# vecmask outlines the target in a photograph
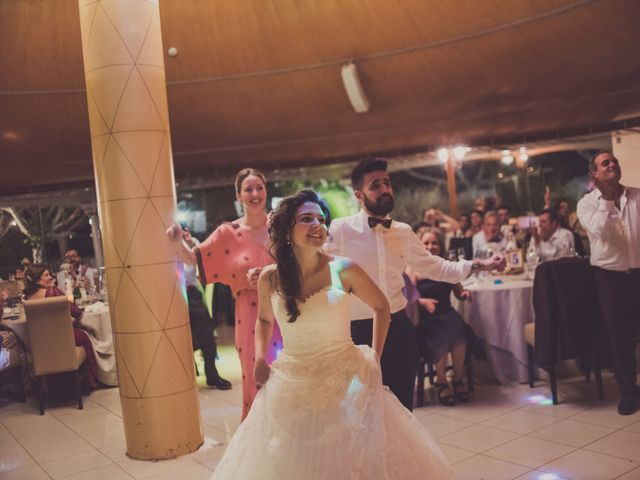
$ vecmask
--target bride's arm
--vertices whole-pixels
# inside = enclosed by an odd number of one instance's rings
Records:
[[[390,316],[390,305],[385,295],[363,269],[356,263],[351,260],[344,259],[343,268],[340,275],[343,282],[343,287],[355,295],[372,309],[374,313],[373,320],[373,336],[372,347],[380,357],[381,357],[391,319]]]
[[[267,382],[270,371],[270,367],[266,360],[266,356],[271,339],[273,331],[274,316],[271,304],[271,276],[275,270],[274,266],[268,266],[263,269],[258,280],[258,315],[255,327],[255,376],[257,385],[260,386]]]

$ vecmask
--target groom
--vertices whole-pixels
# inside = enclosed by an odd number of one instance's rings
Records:
[[[409,265],[419,276],[452,283],[456,283],[467,277],[472,271],[504,269],[505,261],[499,254],[485,261],[472,261],[450,262],[428,253],[408,224],[392,220],[389,216],[394,206],[394,197],[386,160],[378,158],[368,158],[359,162],[351,174],[352,187],[362,209],[357,214],[334,220],[331,224],[329,237],[324,249],[328,253],[352,258],[364,269],[386,295],[391,305],[392,319],[381,360],[383,381],[407,409],[413,410],[413,393],[418,361],[418,353],[414,328],[404,310],[407,302],[402,292],[404,284],[402,273]],[[354,343],[372,345],[372,311],[357,298],[352,298],[351,332]]]

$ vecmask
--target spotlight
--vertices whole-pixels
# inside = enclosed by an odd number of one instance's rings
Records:
[[[443,163],[447,162],[449,157],[449,153],[447,148],[439,148],[437,152],[438,159]]]

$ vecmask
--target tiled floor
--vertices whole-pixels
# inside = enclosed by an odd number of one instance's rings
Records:
[[[585,384],[579,379],[563,381],[560,387],[561,405],[551,406],[545,383],[532,390],[525,385],[506,387],[479,384],[471,403],[450,408],[432,404],[416,410],[415,414],[437,439],[460,479],[593,480],[605,479],[640,480],[640,412],[628,417],[619,416],[615,410],[616,401],[615,386],[610,376],[606,376],[607,402],[596,402],[593,384]],[[25,404],[0,401],[0,480],[65,479],[69,480],[156,479],[196,480],[209,478],[239,422],[241,393],[238,382],[239,370],[234,352],[230,348],[221,350],[220,370],[234,382],[234,389],[224,392],[202,388],[199,395],[206,442],[198,452],[169,461],[151,462],[136,461],[126,457],[119,399],[117,389],[95,391],[85,402],[85,410],[79,411],[72,405],[49,408],[44,416],[37,415],[34,399]]]

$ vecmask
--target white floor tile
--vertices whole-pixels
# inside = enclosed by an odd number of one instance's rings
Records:
[[[473,425],[473,426],[460,430],[456,432],[439,438],[439,442],[479,453],[486,451],[490,449],[518,438],[517,434],[482,425]]]
[[[99,450],[105,455],[129,474],[137,479],[168,472],[174,471],[181,468],[193,465],[197,463],[194,459],[189,456],[184,456],[169,460],[153,461],[143,461],[135,460],[127,456],[125,449],[118,447],[109,447]]]
[[[135,478],[116,465],[112,464],[84,472],[79,473],[64,477],[64,480],[131,480]]]
[[[94,469],[112,464],[112,461],[96,450],[93,450],[88,452],[41,464],[42,467],[52,479],[57,479],[66,476],[86,472]]]
[[[529,470],[528,468],[481,455],[477,455],[453,465],[453,470],[457,476],[457,480],[511,480]]]
[[[194,465],[182,468],[173,471],[147,477],[145,477],[145,480],[173,480],[177,479],[192,480],[209,480],[212,474],[213,470],[201,465]]]
[[[435,414],[429,415],[419,418],[420,423],[422,423],[432,436],[437,438],[454,432],[473,425],[471,422],[460,420],[442,415]]]
[[[539,468],[539,470],[558,474],[572,479],[581,480],[611,480],[617,478],[621,475],[637,467],[638,464],[630,461],[584,450],[577,450],[569,454],[553,461]]]
[[[532,470],[520,476],[513,480],[572,480],[554,473],[545,472],[538,470]]]
[[[615,429],[598,425],[575,421],[570,419],[565,419],[543,428],[529,434],[528,436],[550,441],[570,446],[579,447],[586,445],[614,432]]]
[[[0,443],[0,478],[3,478],[3,474],[7,472],[13,471],[36,465],[35,461],[28,453],[28,452],[18,445],[12,445],[5,450]]]
[[[571,417],[574,421],[581,421],[618,429],[632,425],[640,419],[640,412],[633,415],[624,416],[617,413],[615,404],[609,404],[588,409]]]
[[[37,434],[20,438],[19,441],[28,453],[40,464],[68,457],[93,450],[92,446],[70,430],[63,432],[54,432],[50,434]]]
[[[618,431],[600,439],[586,446],[585,449],[613,456],[640,462],[640,433],[624,431]]]
[[[0,480],[50,480],[50,478],[41,467],[37,465],[33,465],[28,467],[17,470],[13,470],[5,473],[0,473]],[[100,480],[106,480],[105,478]]]
[[[550,416],[539,414],[520,409],[509,412],[486,421],[482,422],[485,425],[521,434],[526,434],[539,429],[545,426],[553,424],[557,420]]]
[[[476,453],[446,444],[438,444],[447,459],[451,465],[455,464],[461,461],[471,457],[477,455]]]
[[[529,437],[521,437],[511,442],[507,443],[485,452],[485,455],[511,462],[530,468],[536,468],[553,460],[569,453],[575,448]]]
[[[616,480],[640,480],[640,466],[636,468],[617,478]]]

